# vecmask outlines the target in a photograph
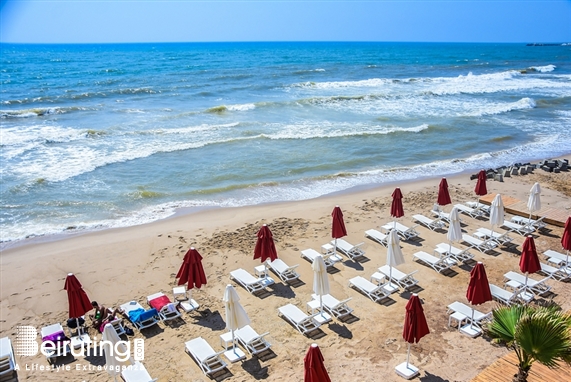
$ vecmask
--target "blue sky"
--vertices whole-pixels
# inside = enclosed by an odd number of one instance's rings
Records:
[[[478,0],[438,1],[371,0],[367,1],[323,1],[315,0],[293,1],[240,1],[234,0],[220,1],[166,0],[162,1],[128,0],[2,0],[0,4],[0,42],[35,43],[161,42],[260,41],[423,41],[470,42],[571,42],[571,0],[517,0],[495,1]]]

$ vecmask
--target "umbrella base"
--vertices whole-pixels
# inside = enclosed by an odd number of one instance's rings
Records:
[[[482,334],[482,330],[478,327],[474,325],[468,324],[460,328],[460,332],[472,338],[476,337]]]
[[[236,349],[230,349],[224,352],[224,356],[232,363],[245,359],[246,357],[245,353],[240,349],[238,348],[234,348]]]
[[[399,291],[399,287],[397,284],[388,282],[390,283],[383,284],[382,287],[391,294]]]
[[[395,367],[395,372],[400,376],[406,379],[411,379],[415,377],[419,374],[419,369],[412,365],[412,364],[405,362],[402,363]]]
[[[314,316],[314,319],[321,324],[324,324],[328,322],[332,321],[332,316],[325,312],[322,312]]]
[[[88,334],[83,334],[79,336],[70,337],[70,344],[73,349],[77,349],[83,346],[85,346],[85,348],[89,347],[91,340]]]

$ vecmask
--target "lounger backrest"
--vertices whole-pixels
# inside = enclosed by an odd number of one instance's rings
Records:
[[[282,273],[285,271],[289,268],[290,268],[287,264],[280,259],[279,258],[267,263],[270,265],[271,269],[272,267],[276,272],[280,273]]]
[[[343,239],[337,239],[337,247],[341,248],[344,251],[350,251],[353,247],[353,246]]]
[[[201,363],[216,355],[217,354],[212,348],[208,342],[201,337],[198,337],[186,343],[186,347]]]
[[[318,255],[322,255],[320,253],[315,250],[310,248],[302,251],[301,252],[303,256],[311,260],[314,260]]]
[[[233,278],[237,279],[246,284],[253,284],[259,281],[259,280],[243,269],[242,270],[241,268],[234,271],[230,272]]]

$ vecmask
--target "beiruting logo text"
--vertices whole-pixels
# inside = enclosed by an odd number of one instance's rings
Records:
[[[130,341],[126,341],[120,340],[115,342],[103,340],[99,340],[94,336],[92,340],[88,335],[84,335],[75,343],[71,340],[66,338],[62,332],[59,337],[57,334],[47,339],[43,339],[42,344],[38,345],[37,340],[38,330],[33,326],[18,326],[15,344],[15,353],[19,356],[36,356],[39,352],[48,358],[56,356],[63,356],[69,353],[75,357],[93,356],[104,355],[104,350],[110,357],[114,357],[117,362],[127,362],[131,357],[131,348],[133,347],[133,360],[138,361],[144,360],[144,339],[134,339],[132,346]]]

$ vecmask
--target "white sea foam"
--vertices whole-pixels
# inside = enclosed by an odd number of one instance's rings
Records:
[[[547,65],[545,66],[534,66],[530,68],[541,73],[551,72],[555,70],[556,66],[554,65]]]
[[[246,111],[255,109],[256,106],[252,103],[247,103],[249,104],[244,104],[230,105],[226,106],[229,111]]]

